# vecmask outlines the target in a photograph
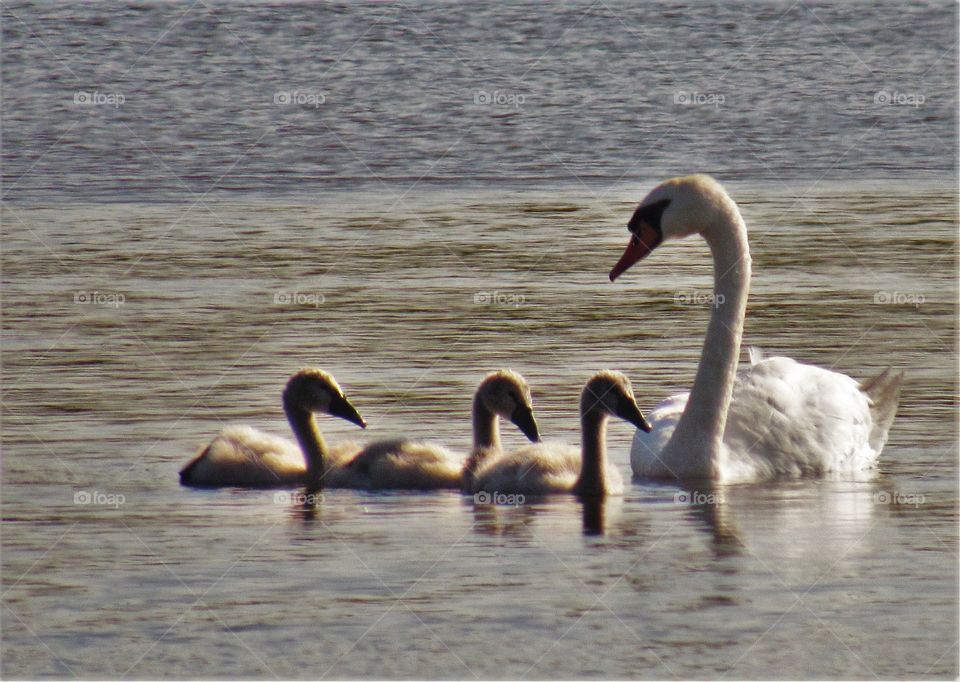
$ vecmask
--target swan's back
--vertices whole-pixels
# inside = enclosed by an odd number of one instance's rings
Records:
[[[879,452],[871,447],[869,438],[873,423],[869,400],[856,381],[845,375],[783,357],[770,357],[750,366],[738,375],[727,419],[719,468],[724,480],[752,480],[783,476],[791,477],[855,472],[872,467]]]
[[[493,460],[477,472],[472,492],[485,491],[491,493],[535,495],[572,492],[580,474],[582,463],[582,453],[580,448],[563,442],[544,442],[527,445]],[[622,479],[617,467],[607,466],[607,493],[618,494],[623,490]]]
[[[245,426],[228,426],[221,431],[207,446],[199,451],[196,457],[180,471],[180,484],[197,487],[216,487],[227,486],[250,487],[268,487],[302,483],[305,478],[306,469],[301,449],[294,442]]]
[[[862,386],[849,376],[783,357],[763,358],[759,352],[751,350],[752,365],[742,367],[735,382],[715,477],[724,482],[761,480],[778,477],[820,476],[826,474],[850,475],[874,467],[895,413],[902,374],[886,372]],[[689,393],[666,399],[649,414],[653,430],[649,435],[638,430],[630,453],[635,476],[642,477],[672,478],[672,474],[658,456],[668,441],[685,406]]]
[[[343,450],[338,453],[340,460],[334,470],[328,475],[329,485],[335,487],[375,490],[379,489],[418,490],[449,489],[460,489],[462,485],[462,462],[459,456],[441,445],[420,441],[398,439],[372,443],[357,451],[353,457],[345,457]]]
[[[476,472],[473,492],[481,491],[506,494],[526,494],[531,495],[570,491],[577,479],[581,466],[581,453],[579,448],[560,442],[547,442],[528,445],[493,460]]]

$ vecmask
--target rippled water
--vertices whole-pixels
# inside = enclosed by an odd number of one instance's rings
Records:
[[[400,194],[413,183],[449,187],[600,185],[670,176],[691,168],[743,179],[902,177],[953,175],[956,132],[956,4],[886,2],[753,2],[731,3],[575,2],[548,9],[534,3],[409,3],[371,4],[223,3],[3,3],[5,181],[7,198],[65,195],[80,201],[126,192],[165,200],[193,194],[286,193],[398,183]]]
[[[736,6],[568,5],[549,14],[534,6],[174,4],[7,5],[3,7],[4,53],[2,675],[7,678],[955,678],[958,673],[956,206],[953,6],[747,4]],[[313,512],[272,491],[193,491],[178,486],[177,471],[223,424],[240,422],[287,435],[278,396],[288,375],[307,364],[332,371],[371,426],[364,434],[341,420],[320,419],[329,440],[409,434],[468,448],[470,394],[486,370],[509,365],[528,377],[544,435],[577,439],[576,396],[589,373],[607,366],[628,372],[643,408],[691,383],[705,330],[711,281],[707,248],[696,240],[670,245],[611,285],[606,276],[626,242],[625,223],[637,201],[660,177],[694,169],[715,171],[740,204],[751,230],[754,270],[745,342],[864,378],[891,364],[907,371],[900,411],[876,476],[863,481],[805,481],[699,490],[637,482],[598,509],[564,497],[488,507],[460,495],[328,491]],[[726,72],[728,107],[671,109],[674,87],[711,88]],[[893,106],[869,114],[861,100],[904,83],[927,95],[923,107]],[[73,108],[73,91],[115,88],[128,96],[117,109]],[[527,95],[521,110],[473,109],[476,90],[502,87],[502,92]],[[326,94],[321,108],[274,106],[278,83]],[[628,478],[630,427],[614,422],[609,433],[611,459]],[[736,93],[750,93],[751,107],[729,106]],[[521,445],[522,436],[505,427],[506,445]]]
[[[179,488],[176,471],[224,422],[243,421],[286,434],[278,396],[287,375],[306,363],[330,369],[371,424],[366,438],[409,432],[467,448],[470,392],[485,370],[509,365],[528,376],[545,435],[575,438],[577,390],[591,371],[608,366],[628,371],[645,406],[692,380],[708,308],[687,302],[710,293],[706,247],[693,241],[667,248],[615,286],[605,277],[620,252],[632,199],[625,196],[548,195],[517,192],[412,197],[412,211],[379,215],[372,195],[338,195],[313,204],[227,203],[189,214],[188,227],[172,226],[182,207],[145,204],[8,207],[5,261],[4,400],[4,672],[8,676],[496,677],[923,677],[956,675],[956,496],[954,227],[951,193],[944,188],[876,189],[802,199],[774,191],[732,186],[753,229],[755,272],[746,342],[865,377],[892,363],[908,371],[902,406],[876,480],[854,483],[816,481],[729,488],[721,505],[679,503],[677,487],[635,483],[596,520],[574,500],[558,499],[514,507],[477,507],[456,493],[420,495],[331,491],[312,515],[270,492],[201,492]],[[630,428],[612,425],[612,458],[627,475]],[[355,426],[327,418],[321,424],[330,438],[357,437]],[[99,504],[76,504],[76,493],[100,493]]]

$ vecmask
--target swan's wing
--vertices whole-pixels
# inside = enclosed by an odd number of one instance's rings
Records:
[[[690,393],[683,393],[669,397],[654,407],[646,416],[652,430],[648,433],[638,429],[635,434],[631,450],[631,465],[635,478],[671,478],[676,477],[659,455],[670,439],[686,405]]]
[[[770,357],[746,368],[737,377],[725,429],[719,476],[726,481],[785,476],[817,475],[829,472],[850,472],[872,467],[877,453],[869,445],[872,420],[869,401],[856,382],[848,376],[782,357]]]
[[[344,466],[356,457],[363,450],[363,446],[359,443],[355,441],[342,441],[330,447],[328,452],[330,465],[335,468]]]
[[[291,441],[245,426],[227,426],[180,472],[181,483],[185,485],[218,487],[223,486],[268,487],[298,482],[304,476],[306,468],[303,455],[298,446]]]
[[[460,489],[462,485],[462,457],[441,445],[431,442],[397,439],[370,443],[347,461],[341,461],[336,471],[331,472],[331,486],[365,489],[406,489],[411,490]]]
[[[580,473],[582,455],[579,448],[562,442],[542,442],[528,445],[485,462],[476,474],[473,491],[484,491],[490,493],[535,495],[571,491]]]

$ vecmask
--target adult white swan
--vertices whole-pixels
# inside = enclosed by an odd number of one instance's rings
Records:
[[[477,469],[469,492],[538,495],[553,493],[574,493],[583,497],[600,497],[622,493],[622,481],[618,470],[607,462],[605,433],[608,416],[613,415],[628,421],[641,429],[650,428],[636,403],[630,382],[622,373],[606,370],[597,373],[589,380],[582,391],[580,404],[582,443],[579,448],[562,442],[538,443],[492,457]]]
[[[862,385],[845,375],[782,357],[763,358],[759,352],[751,352],[751,365],[736,373],[751,273],[747,229],[736,204],[717,181],[703,174],[671,179],[654,188],[641,203],[627,226],[633,236],[620,260],[609,273],[612,281],[666,240],[699,234],[709,243],[714,263],[714,303],[700,361],[691,392],[670,397],[650,412],[651,433],[637,432],[630,453],[635,478],[708,479],[723,482],[760,480],[775,477],[833,474],[846,475],[873,467],[885,441],[897,407],[902,374],[887,370]]]
[[[313,413],[318,412],[340,417],[365,428],[366,423],[346,397],[333,377],[322,370],[307,368],[292,375],[283,392],[283,406],[289,422],[299,444],[244,426],[227,427],[189,463],[180,472],[180,484],[196,487],[281,487],[305,485],[316,490],[325,485],[324,478],[342,456],[338,451],[331,453],[316,424]]]

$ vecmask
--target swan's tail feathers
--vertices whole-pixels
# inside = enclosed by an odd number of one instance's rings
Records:
[[[751,365],[755,365],[761,362],[764,358],[764,354],[763,350],[759,347],[755,346],[748,347],[748,353]]]
[[[869,439],[870,444],[878,454],[886,443],[888,433],[896,413],[899,401],[899,396],[904,376],[903,371],[894,371],[889,367],[878,375],[862,383],[860,389],[867,395],[871,402],[870,408],[873,422]]]

